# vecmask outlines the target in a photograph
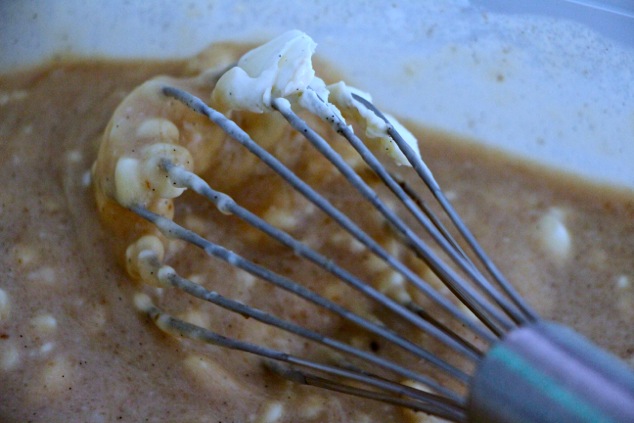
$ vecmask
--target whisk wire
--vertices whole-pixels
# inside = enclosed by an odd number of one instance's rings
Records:
[[[366,162],[433,238],[443,250],[475,284],[480,289],[497,303],[516,324],[524,320],[522,314],[495,290],[479,271],[469,260],[465,260],[461,250],[454,247],[455,242],[446,242],[449,240],[444,233],[438,231],[438,225],[433,224],[427,217],[425,213],[421,214],[420,209],[414,201],[405,193],[400,184],[396,182],[382,164],[369,150],[365,143],[361,140],[342,122],[336,122],[342,128],[344,136],[362,156]],[[363,104],[385,121],[389,128],[388,132],[420,177],[424,179],[432,191],[441,191],[428,167],[406,142],[385,116],[369,102],[356,94],[352,94],[353,98]],[[459,297],[478,317],[486,322],[491,318],[496,318],[502,327],[504,333],[516,325],[505,323],[506,316],[497,315],[483,300],[473,297],[473,293],[466,297],[460,292]],[[447,274],[446,284],[454,291],[456,286],[464,290],[465,282]],[[418,242],[411,243],[418,254],[426,254],[430,249]],[[430,263],[435,269],[445,264],[442,260],[437,263]],[[430,260],[430,257],[423,256],[426,261]],[[479,309],[474,309],[479,304]]]
[[[391,300],[381,293],[336,264],[333,260],[318,253],[305,244],[294,238],[287,233],[271,225],[253,213],[239,205],[229,196],[213,189],[201,178],[195,174],[172,164],[164,160],[161,165],[166,172],[170,175],[170,179],[179,186],[189,189],[203,196],[212,202],[222,211],[236,216],[291,249],[297,256],[305,258],[335,276],[379,303],[385,305],[390,309]],[[471,359],[481,358],[482,350],[454,334],[451,330],[421,308],[408,305],[409,309],[438,328],[446,335],[465,346],[465,351],[471,351]],[[420,348],[410,343],[402,344],[403,340],[392,340],[397,344],[410,351],[416,351]],[[376,330],[385,330],[380,327]]]
[[[454,402],[430,393],[414,389],[404,385],[400,385],[396,390],[400,391],[402,396],[397,397],[383,392],[373,391],[352,386],[294,369],[290,368],[283,368],[272,362],[267,364],[270,369],[284,377],[296,383],[319,387],[342,393],[348,394],[370,399],[377,400],[399,406],[407,407],[413,410],[426,412],[457,422],[462,422],[467,420],[463,409]],[[425,401],[421,400],[425,397]]]
[[[407,196],[410,197],[415,204],[425,215],[429,220],[432,223],[451,245],[464,259],[470,262],[473,267],[475,265],[467,254],[447,228],[442,222],[437,215],[433,212],[431,208],[408,184],[397,175],[390,173],[391,178],[397,182]]]
[[[131,207],[132,211],[152,223],[167,236],[183,240],[202,249],[209,255],[231,264],[300,297],[318,305],[396,344],[431,364],[448,375],[463,383],[468,382],[469,376],[427,351],[403,339],[384,327],[371,322],[335,303],[330,301],[299,284],[252,262],[233,252],[206,239],[166,218],[139,207]],[[374,355],[308,330],[302,327],[264,313],[252,308],[222,297],[180,277],[170,267],[169,274],[160,279],[163,284],[177,287],[194,296],[256,319],[290,332],[354,355],[393,371],[407,378],[411,378],[451,397],[455,397],[455,394],[428,378]]]
[[[399,405],[403,405],[413,409],[460,421],[464,421],[464,400],[458,397],[454,399],[433,394],[390,381],[377,376],[353,369],[330,365],[306,359],[259,345],[227,337],[207,329],[173,317],[156,306],[147,297],[137,297],[138,304],[156,324],[160,329],[169,334],[248,353],[273,360],[319,371],[332,376],[336,376],[348,381],[360,383],[375,390],[361,388],[288,368],[284,368],[267,363],[269,368],[281,375],[295,382],[341,392],[353,394],[367,398],[377,399]]]
[[[379,303],[385,305],[389,308],[394,306],[399,307],[398,311],[403,312],[403,307],[362,281],[339,266],[335,262],[320,254],[280,229],[276,228],[238,204],[229,196],[213,189],[200,177],[168,162],[163,162],[161,166],[168,172],[171,180],[179,186],[188,188],[208,199],[224,212],[232,214],[243,220],[293,250],[296,255],[304,258],[319,266]],[[334,312],[413,353],[434,363],[449,374],[464,382],[467,375],[438,360],[435,356],[416,345],[398,336],[384,327],[370,322],[305,288],[298,284],[286,279],[275,283],[289,291]],[[207,250],[205,246],[209,241],[196,235],[190,231],[186,233],[182,227],[178,227],[180,237],[187,237],[190,242]],[[464,356],[473,360],[478,359],[483,354],[480,350],[469,344],[462,349]],[[156,225],[164,230],[171,230],[170,234],[172,237],[177,225],[166,219],[162,225]],[[265,279],[270,280],[279,278],[266,268],[258,268],[258,276],[266,275]],[[146,219],[153,218],[155,225],[159,218],[150,215],[146,210],[134,210]],[[443,337],[458,342],[455,338],[451,338],[448,334],[449,330],[445,328],[446,332],[439,332]],[[426,330],[428,326],[421,327],[419,323],[428,321],[419,319],[416,323],[419,329]],[[239,267],[236,259],[228,260]],[[446,345],[455,347],[455,343]]]
[[[518,323],[522,324],[538,320],[538,315],[518,293],[486,253],[454,208],[421,158],[411,148],[380,110],[376,108],[373,104],[357,94],[352,94],[353,98],[361,103],[386,122],[388,126],[388,133],[396,143],[416,172],[430,190],[455,227],[499,286],[519,310],[521,315],[516,312],[507,302],[497,296],[497,290],[487,283],[483,288],[490,295],[494,296],[499,305]]]
[[[330,161],[358,192],[366,198],[406,239],[408,245],[414,248],[416,253],[420,255],[454,294],[479,317],[486,326],[499,336],[509,330],[514,326],[510,321],[468,284],[463,281],[455,271],[443,262],[421,238],[410,229],[394,211],[390,209],[337,152],[314,130],[302,119],[293,112],[287,101],[275,99],[272,103],[274,108],[284,116],[291,126],[308,139],[315,148]],[[327,104],[321,102],[323,109],[319,116],[330,121],[336,126],[337,132],[346,138],[371,168],[415,215],[443,249],[479,286],[485,287],[489,284],[469,266],[425,217],[411,200],[390,176],[386,169],[344,122],[338,119],[334,113],[329,112]],[[303,95],[317,95],[311,90],[307,90]],[[491,297],[499,297],[499,293],[491,292]],[[486,292],[494,291],[487,288]],[[504,299],[498,298],[499,303]]]
[[[483,330],[479,323],[469,318],[459,311],[453,303],[439,293],[408,268],[400,261],[390,255],[375,241],[364,232],[348,217],[317,192],[269,153],[251,139],[248,134],[232,121],[206,104],[202,100],[183,90],[169,86],[163,88],[164,94],[182,102],[196,112],[206,116],[224,130],[228,136],[237,141],[260,159],[310,201],[331,217],[353,236],[390,266],[402,274],[420,289],[436,304],[450,314],[450,316],[472,331],[485,342],[490,343],[494,341],[490,334]],[[444,336],[438,331],[407,310],[400,304],[388,298],[384,305],[388,306],[402,317],[414,324],[423,325],[429,330],[429,334],[436,337],[442,342],[450,345],[457,346],[458,350],[468,354],[464,349]],[[305,123],[300,132],[304,133],[312,131]],[[370,289],[366,283],[362,290]]]

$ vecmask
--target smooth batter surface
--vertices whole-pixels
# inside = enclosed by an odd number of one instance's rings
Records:
[[[379,414],[383,421],[424,421],[422,416],[379,404],[292,385],[267,372],[255,357],[167,337],[133,307],[133,294],[143,289],[174,314],[229,335],[247,336],[283,349],[311,352],[311,347],[196,300],[140,287],[125,274],[120,247],[98,219],[89,174],[104,130],[116,106],[136,86],[153,75],[192,73],[197,64],[92,63],[58,65],[0,78],[0,174],[4,183],[0,198],[3,219],[0,229],[2,279],[0,290],[0,421],[182,421],[186,422],[277,421],[374,421]],[[634,354],[634,263],[634,199],[631,194],[582,185],[576,180],[544,171],[459,142],[448,142],[448,136],[423,129],[418,131],[423,156],[455,206],[511,281],[541,314],[572,326],[630,362]],[[346,257],[340,261],[376,281],[390,276],[337,232],[332,224],[289,191],[282,190],[276,178],[251,160],[236,167],[242,156],[238,148],[224,143],[224,155],[211,168],[209,176],[232,175],[215,179],[238,200],[322,249]],[[186,250],[177,241],[168,249],[169,263],[187,276],[236,299],[264,307],[316,329],[351,338],[353,343],[376,347],[365,334],[356,333],[336,319],[293,301],[237,270]],[[245,255],[306,280],[309,285],[372,316],[372,305],[342,290],[317,271],[295,267],[297,258],[189,193],[175,215],[190,227],[226,244],[244,248]],[[334,201],[356,209],[363,224],[389,247],[389,231],[332,177],[320,171],[321,163],[299,138],[291,138],[292,149],[282,144],[273,147],[312,183],[327,190]],[[283,124],[273,129],[288,135],[291,131]]]

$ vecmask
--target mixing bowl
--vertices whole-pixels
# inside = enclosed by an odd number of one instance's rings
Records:
[[[14,72],[46,62],[70,59],[179,59],[193,56],[211,43],[226,41],[261,42],[295,27],[309,34],[319,43],[317,53],[351,84],[373,94],[375,105],[423,128],[449,132],[560,171],[572,173],[593,182],[625,187],[624,220],[612,219],[613,235],[605,240],[592,231],[610,219],[611,199],[591,202],[582,194],[578,203],[600,209],[581,230],[586,240],[573,254],[565,247],[560,262],[574,255],[574,268],[603,266],[587,285],[592,308],[578,307],[585,319],[606,333],[610,315],[623,314],[609,329],[619,328],[620,354],[632,363],[630,328],[633,293],[631,281],[631,193],[634,188],[634,12],[628,1],[503,1],[465,0],[312,2],[274,1],[123,1],[98,2],[33,0],[0,3],[0,72]],[[101,378],[121,375],[138,383],[158,386],[160,381],[190,408],[192,389],[173,390],[181,370],[170,361],[162,367],[171,371],[154,378],[150,372],[143,374],[149,382],[134,377],[147,369],[135,361],[144,354],[140,337],[158,337],[157,331],[149,331],[143,316],[133,314],[132,293],[141,288],[131,283],[108,249],[112,234],[98,223],[90,183],[100,177],[89,170],[109,112],[99,100],[79,101],[63,108],[49,93],[100,94],[113,108],[129,91],[108,87],[109,77],[97,67],[81,67],[94,90],[87,91],[82,84],[65,84],[72,73],[59,68],[16,78],[23,89],[13,90],[11,83],[0,86],[0,154],[4,181],[19,174],[22,179],[5,187],[0,208],[6,215],[0,231],[0,246],[5,247],[0,266],[5,275],[0,284],[0,371],[12,372],[3,390],[16,394],[10,402],[0,394],[0,421],[5,411],[42,412],[40,418],[75,412],[59,395],[60,406],[39,393],[58,382],[56,392],[80,386],[91,402],[117,397],[102,415],[95,406],[94,422],[119,416],[119,404],[152,407],[159,402],[151,389],[140,391],[134,383],[126,388],[146,396],[128,395]],[[469,186],[458,202],[499,196],[512,206],[503,216],[513,220],[502,238],[499,223],[471,217],[499,250],[526,243],[518,225],[554,233],[566,211],[544,201],[530,214],[533,203],[517,201],[513,189],[500,196],[494,187],[513,163],[508,162],[494,174],[480,167],[459,181]],[[554,265],[538,247],[535,255],[527,248],[512,262],[529,276],[518,277],[526,294],[539,293],[540,312],[575,306],[567,294],[586,281],[566,274],[548,278],[549,286],[564,286],[564,300],[529,284],[541,280],[531,270]],[[77,345],[101,357],[90,363],[102,377],[91,377],[85,359],[61,353],[47,337],[57,329]],[[434,150],[429,136],[427,153],[448,169],[458,168],[457,163],[479,163],[473,155],[451,156],[449,146]],[[223,356],[218,365],[200,376],[204,383],[217,384],[218,375],[231,376]],[[101,117],[103,122],[86,133],[77,134],[87,112]],[[136,358],[117,367],[119,343],[128,334],[126,353]],[[526,197],[537,191],[544,172],[534,174],[522,191]],[[40,76],[50,84],[29,104],[28,95]],[[44,239],[55,232],[74,241],[69,249]],[[184,366],[197,372],[199,363],[217,363],[188,354]],[[75,375],[91,382],[72,386],[71,367],[83,367]],[[82,397],[63,391],[88,413],[93,411]],[[166,343],[159,340],[157,349],[147,348],[148,355],[162,356]],[[109,327],[111,313],[114,331],[93,343],[103,327]],[[65,127],[55,120],[54,108],[66,111]],[[625,299],[603,306],[593,300],[614,297]],[[232,399],[241,402],[248,396],[242,388]],[[65,262],[62,252],[83,250]],[[33,404],[24,407],[19,399],[26,394]],[[472,176],[485,177],[476,190]],[[34,205],[35,215],[28,215],[27,199]],[[608,260],[613,252],[626,266]],[[38,141],[56,151],[57,155],[37,146]],[[161,405],[171,412],[172,402],[161,400]],[[40,192],[49,193],[48,201],[41,201]],[[209,395],[201,403],[207,413]],[[615,313],[593,315],[596,309]],[[99,73],[102,84],[91,84]],[[622,291],[609,291],[611,283]],[[209,274],[226,276],[215,269]],[[348,408],[370,413],[363,407]]]
[[[373,2],[358,0],[335,5],[331,1],[297,2],[203,1],[173,2],[165,0],[150,2],[117,0],[108,2],[56,1],[33,0],[1,3],[0,70],[5,71],[59,57],[173,58],[193,55],[212,42],[227,40],[263,40],[295,27],[308,33],[318,42],[318,54],[336,64],[351,82],[373,94],[377,105],[398,115],[438,129],[451,131],[562,170],[570,171],[598,181],[634,188],[634,167],[630,165],[634,149],[634,9],[628,1],[470,1],[466,0]]]

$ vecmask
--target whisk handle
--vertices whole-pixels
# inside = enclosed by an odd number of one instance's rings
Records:
[[[634,373],[627,365],[567,327],[546,321],[540,321],[509,332],[498,344],[492,347],[476,370],[470,389],[468,412],[470,422],[506,423],[567,422],[634,422]]]

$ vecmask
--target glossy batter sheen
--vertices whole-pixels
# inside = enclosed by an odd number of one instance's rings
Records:
[[[258,358],[163,335],[134,305],[134,294],[142,290],[175,315],[227,335],[243,337],[289,351],[332,357],[323,351],[251,321],[173,292],[144,286],[127,274],[125,250],[146,224],[104,197],[96,204],[90,175],[105,129],[116,108],[134,88],[157,74],[195,77],[200,69],[232,63],[243,48],[219,47],[185,64],[95,63],[60,64],[0,78],[0,174],[4,183],[0,198],[3,219],[0,229],[2,279],[0,290],[0,421],[64,421],[113,422],[174,421],[193,422],[338,421],[425,421],[427,417],[384,405],[293,385],[265,370]],[[539,312],[573,327],[631,362],[634,352],[634,261],[634,198],[631,193],[584,185],[573,179],[539,169],[425,129],[416,131],[426,161],[484,247]],[[391,272],[359,249],[328,220],[233,143],[226,141],[213,126],[170,101],[148,114],[166,113],[177,117],[179,133],[207,133],[218,141],[191,156],[205,162],[203,175],[241,203],[323,251],[331,251],[345,265],[396,295],[414,295],[401,288]],[[188,192],[171,205],[158,204],[187,226],[258,261],[301,280],[313,288],[369,317],[389,320],[370,303],[335,284],[331,277],[307,266],[297,267],[297,257]],[[166,261],[184,275],[227,296],[252,304],[363,347],[382,350],[383,345],[339,320],[278,292],[248,275],[186,248],[181,241],[168,241],[165,250]],[[411,260],[391,239],[389,230],[327,169],[327,165],[283,121],[274,121],[262,128],[259,115],[243,115],[238,122],[312,184],[328,192],[334,203],[345,205],[392,253]],[[161,120],[151,120],[139,133],[172,137],[175,129]],[[355,160],[350,150],[340,144],[343,154]]]

